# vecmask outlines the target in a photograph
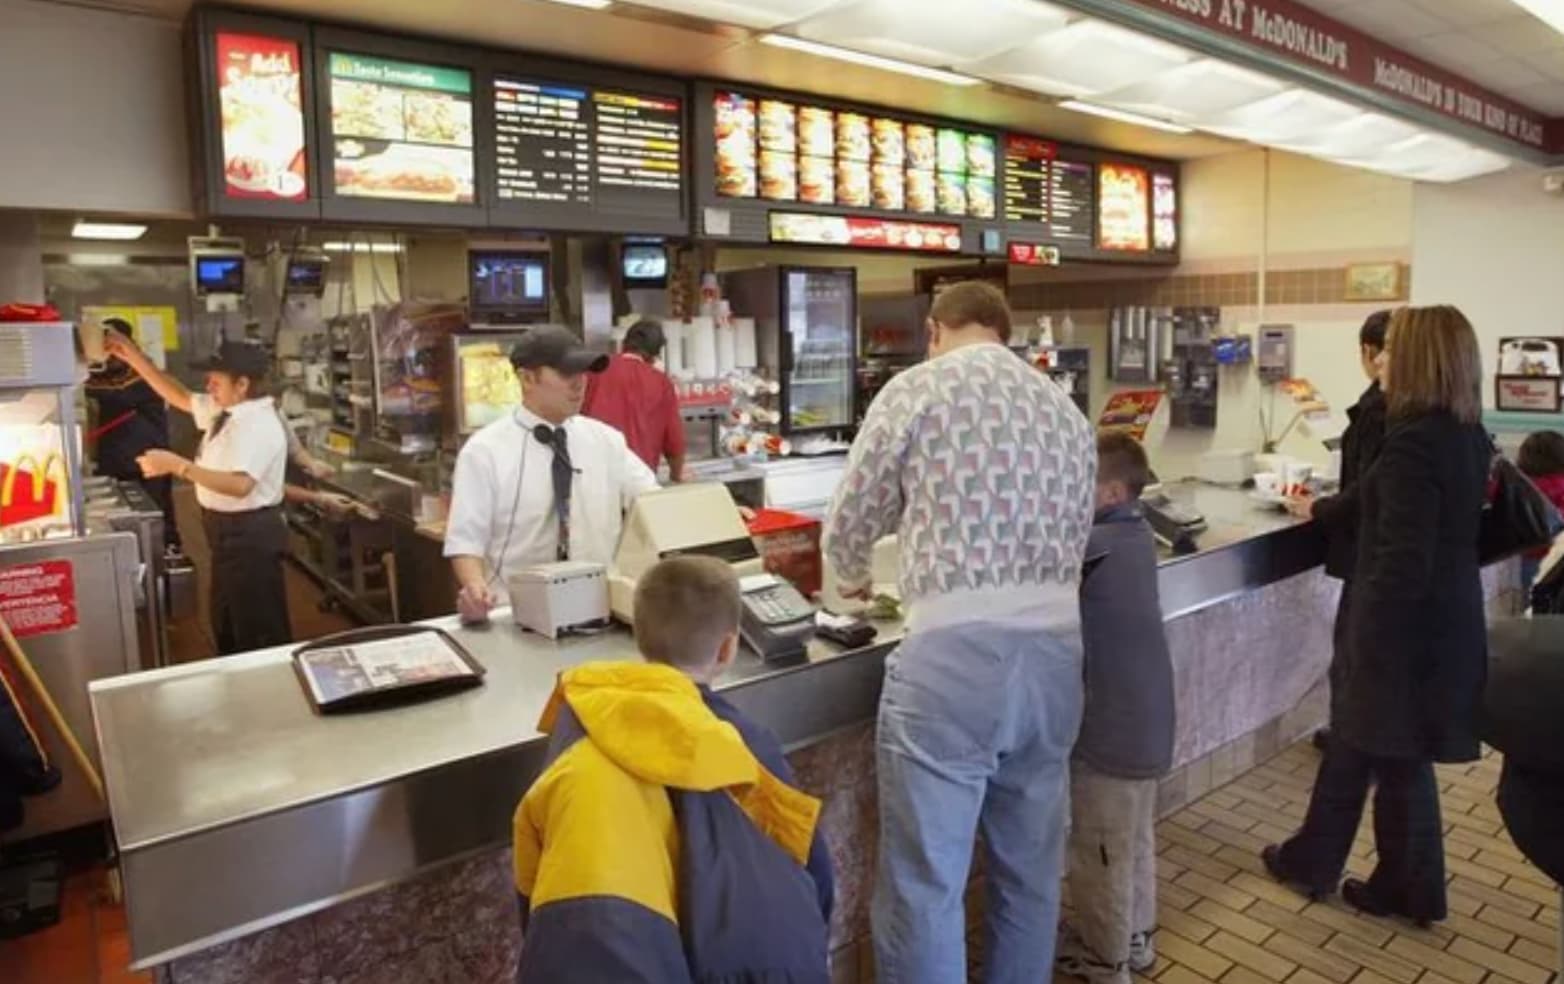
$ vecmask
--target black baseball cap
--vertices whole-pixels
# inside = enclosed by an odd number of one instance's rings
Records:
[[[270,358],[261,346],[246,341],[223,341],[215,354],[206,360],[194,364],[191,368],[197,371],[220,372],[235,376],[259,380],[265,378],[270,366]]]
[[[569,329],[557,326],[539,326],[530,329],[511,349],[510,360],[515,369],[552,368],[564,374],[599,373],[608,367],[610,360],[609,355],[588,349]]]

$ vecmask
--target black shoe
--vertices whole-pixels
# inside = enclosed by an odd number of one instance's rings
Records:
[[[1355,909],[1367,915],[1383,918],[1394,917],[1401,917],[1410,921],[1420,929],[1429,929],[1436,920],[1430,917],[1416,915],[1390,904],[1375,894],[1366,882],[1355,878],[1346,880],[1342,885],[1341,894],[1344,901]]]
[[[1330,897],[1334,890],[1310,885],[1307,881],[1292,874],[1283,865],[1280,845],[1271,845],[1261,851],[1261,859],[1267,871],[1273,879],[1301,893],[1312,902],[1321,902]]]

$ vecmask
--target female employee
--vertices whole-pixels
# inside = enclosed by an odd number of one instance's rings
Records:
[[[197,367],[207,372],[206,393],[195,394],[155,365],[125,336],[109,331],[106,338],[106,351],[128,363],[168,404],[191,415],[203,437],[194,463],[166,449],[149,450],[138,459],[146,477],[174,476],[194,483],[211,553],[211,626],[219,656],[288,643],[292,639],[281,563],[288,541],[279,506],[283,497],[287,441],[272,400],[260,392],[268,367],[267,355],[257,346],[225,340],[214,358]]]

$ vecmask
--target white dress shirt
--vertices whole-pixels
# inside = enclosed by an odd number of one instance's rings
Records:
[[[224,495],[196,484],[196,498],[203,508],[219,512],[243,512],[275,506],[282,502],[287,454],[286,434],[270,396],[249,400],[228,409],[228,418],[215,437],[211,432],[223,410],[207,394],[191,394],[191,411],[196,427],[204,434],[194,464],[213,471],[246,474],[256,482],[250,493],[242,498]]]
[[[445,557],[474,556],[486,559],[491,576],[502,585],[510,574],[530,566],[557,560],[558,528],[552,479],[553,449],[539,441],[532,430],[544,421],[520,406],[515,411],[475,432],[462,448],[457,458],[444,546]],[[658,486],[655,475],[628,447],[622,433],[596,420],[578,415],[563,424],[575,473],[571,492],[569,557],[574,561],[610,564],[617,548],[625,512],[637,496]]]

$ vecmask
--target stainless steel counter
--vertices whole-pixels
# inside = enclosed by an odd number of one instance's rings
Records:
[[[293,673],[288,649],[276,649],[98,682],[91,695],[125,881],[133,955],[139,965],[154,964],[262,929],[411,876],[433,865],[506,845],[513,808],[541,765],[546,743],[534,726],[559,670],[585,661],[633,657],[632,639],[622,631],[555,644],[520,631],[502,609],[488,628],[461,628],[450,618],[434,621],[456,635],[489,671],[484,687],[435,702],[361,715],[321,717],[312,712]],[[1160,576],[1165,611],[1171,619],[1306,570],[1324,554],[1316,534],[1282,514],[1264,511],[1240,492],[1178,485],[1169,492],[1190,499],[1210,524],[1195,555],[1164,561]],[[874,645],[849,653],[821,640],[811,647],[807,661],[790,667],[763,663],[746,652],[718,688],[790,746],[806,744],[873,717],[886,653],[899,635],[899,625],[886,623]]]

